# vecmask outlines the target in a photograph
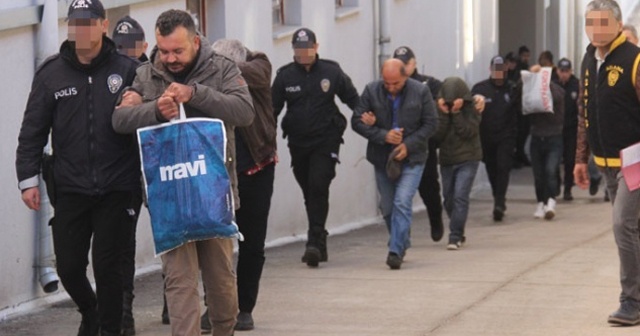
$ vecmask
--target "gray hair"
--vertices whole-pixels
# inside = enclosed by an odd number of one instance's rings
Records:
[[[627,24],[628,25],[624,25],[622,29],[625,30],[629,31],[632,35],[633,36],[637,39],[638,38],[638,34],[636,29],[635,26]]]
[[[247,51],[245,47],[240,41],[233,39],[220,39],[215,42],[212,46],[213,51],[216,53],[231,59],[232,60],[237,63],[246,61]]]
[[[594,11],[603,11],[607,10],[612,12],[614,16],[617,21],[622,22],[622,17],[621,10],[618,4],[615,0],[594,0],[587,4],[585,14]]]

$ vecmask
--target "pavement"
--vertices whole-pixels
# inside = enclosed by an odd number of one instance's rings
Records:
[[[424,212],[415,214],[412,231],[412,247],[408,252],[401,270],[393,271],[385,265],[387,233],[383,223],[329,238],[329,261],[312,270],[299,261],[305,245],[301,242],[268,249],[258,303],[253,315],[257,327],[252,331],[236,332],[236,336],[395,335],[465,336],[470,335],[569,335],[620,336],[640,334],[640,327],[615,327],[606,323],[607,316],[618,307],[619,285],[618,259],[610,223],[611,206],[603,201],[603,193],[593,196],[575,187],[573,202],[558,201],[557,216],[551,221],[533,219],[535,201],[531,169],[525,168],[513,172],[507,203],[508,209],[504,222],[496,223],[491,219],[492,199],[487,187],[473,193],[466,231],[467,243],[460,251],[446,251],[446,238],[436,243],[430,239],[428,222]],[[76,335],[80,317],[72,303],[68,300],[0,323],[0,335]],[[158,271],[137,277],[134,310],[138,335],[171,335],[169,326],[161,324],[162,282]]]

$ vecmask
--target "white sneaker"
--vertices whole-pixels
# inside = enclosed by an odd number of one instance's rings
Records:
[[[547,204],[544,208],[544,219],[546,220],[550,220],[554,218],[555,214],[555,209],[556,203],[555,199],[551,198],[549,198],[547,202]]]
[[[534,218],[539,219],[543,218],[545,215],[545,206],[543,202],[539,202],[537,206],[536,210],[534,213]]]

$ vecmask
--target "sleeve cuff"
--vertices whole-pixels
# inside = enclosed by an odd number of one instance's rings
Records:
[[[21,191],[31,188],[36,187],[39,185],[39,177],[40,176],[36,175],[35,176],[19,182],[18,186]]]

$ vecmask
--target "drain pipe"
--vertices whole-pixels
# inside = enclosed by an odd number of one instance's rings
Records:
[[[392,56],[391,41],[391,18],[390,20],[391,12],[390,14],[391,6],[391,0],[378,0],[379,6],[379,37],[378,42],[379,46],[378,65],[378,77],[379,75],[379,68],[385,60]]]
[[[39,282],[45,293],[51,293],[58,290],[59,279],[55,270],[55,256],[52,241],[52,235],[49,223],[53,216],[53,210],[46,191],[46,187],[41,174],[39,177],[39,188],[41,199],[40,209],[37,213],[35,225],[38,245],[36,253],[37,257],[35,266],[37,269]],[[58,52],[58,5],[57,0],[45,0],[41,23],[38,31],[37,42],[36,67],[40,65],[46,58]],[[45,148],[45,153],[51,153],[51,147],[49,142]]]

